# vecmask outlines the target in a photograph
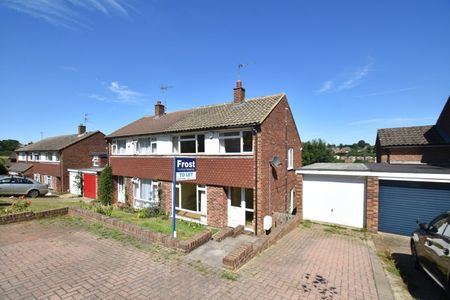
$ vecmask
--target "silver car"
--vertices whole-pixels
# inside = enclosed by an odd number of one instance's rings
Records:
[[[36,181],[29,178],[24,177],[8,176],[0,177],[0,195],[25,195],[29,197],[35,198],[41,195],[44,195],[48,193],[48,186],[40,183]]]

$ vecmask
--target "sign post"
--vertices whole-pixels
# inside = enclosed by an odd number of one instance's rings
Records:
[[[196,180],[196,158],[192,158],[174,157],[173,173],[172,192],[172,237],[176,239],[176,182],[186,180]]]

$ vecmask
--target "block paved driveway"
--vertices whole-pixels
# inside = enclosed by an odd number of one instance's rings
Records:
[[[240,270],[238,279],[234,281],[222,277],[222,271],[187,260],[184,256],[170,255],[169,251],[153,248],[140,248],[111,239],[102,238],[79,227],[64,227],[33,221],[0,226],[0,299],[130,299],[308,299],[378,299],[369,254],[370,250],[365,241],[356,236],[337,235],[326,232],[320,227],[295,229],[272,247],[250,262]]]

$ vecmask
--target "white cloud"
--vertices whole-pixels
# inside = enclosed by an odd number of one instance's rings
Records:
[[[358,98],[367,97],[384,95],[398,93],[406,91],[413,90],[421,88],[422,87],[408,87],[410,88],[405,88],[390,90],[383,91],[366,94],[361,95],[357,96]]]
[[[125,6],[129,6],[125,3],[122,3],[122,0],[3,0],[0,4],[17,11],[47,22],[56,26],[61,26],[72,30],[76,30],[80,28],[89,28],[87,19],[80,14],[84,11],[98,12],[109,16],[113,14],[118,14],[124,16],[129,16]]]
[[[430,117],[428,118],[412,118],[399,117],[395,118],[377,118],[361,120],[349,123],[347,124],[351,126],[360,125],[375,124],[386,125],[396,125],[409,124],[415,122],[427,122],[432,120],[434,119]]]
[[[143,95],[142,93],[129,89],[128,86],[124,85],[120,85],[118,81],[113,81],[108,88],[110,91],[114,93],[119,101],[119,102],[126,103],[134,103],[139,102],[139,97],[140,99]]]
[[[353,88],[360,84],[363,78],[367,76],[371,70],[371,69],[373,65],[373,61],[371,60],[370,62],[363,66],[359,67],[351,73],[350,77],[347,79],[340,85],[338,89],[340,90],[349,89]]]
[[[106,97],[95,94],[92,94],[88,95],[88,97],[99,101],[107,101],[107,98]]]
[[[327,81],[326,81],[322,84],[321,88],[316,91],[317,94],[320,94],[325,92],[331,89],[333,84],[333,81],[329,80]]]

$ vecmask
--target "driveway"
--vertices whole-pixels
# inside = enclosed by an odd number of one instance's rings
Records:
[[[448,299],[444,292],[425,272],[416,270],[411,256],[410,243],[410,237],[385,233],[379,233],[376,241],[378,245],[387,249],[391,255],[395,262],[396,266],[399,270],[404,284],[410,295],[415,299],[428,299],[433,300]]]
[[[121,299],[184,299],[188,298],[231,299],[379,299],[371,264],[371,250],[366,241],[357,234],[353,235],[333,234],[316,225],[311,228],[297,228],[287,235],[275,245],[251,261],[239,271],[237,279],[233,274],[198,263],[160,247],[154,246],[147,247],[123,241],[118,235],[114,239],[101,237],[82,226],[76,226],[63,217],[53,221],[36,221],[0,226],[0,299],[6,299],[94,299],[98,298]],[[107,236],[104,232],[99,235]]]

